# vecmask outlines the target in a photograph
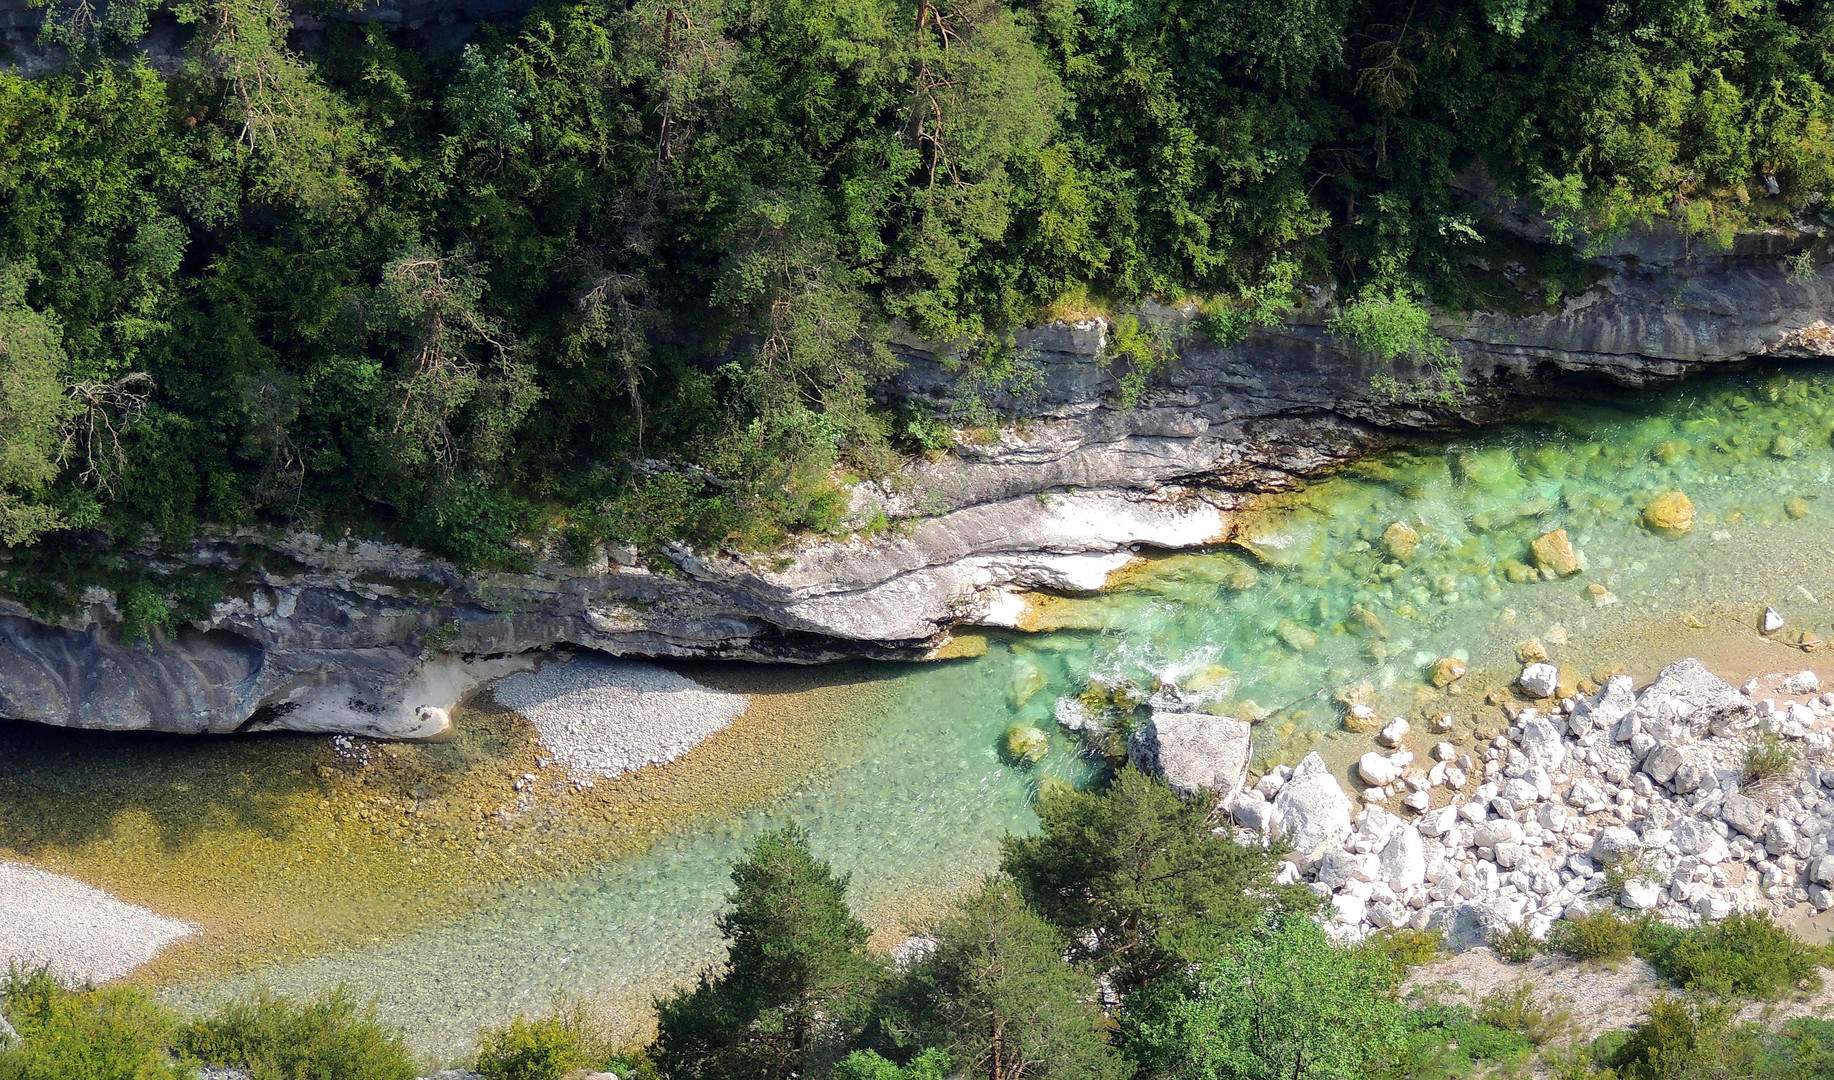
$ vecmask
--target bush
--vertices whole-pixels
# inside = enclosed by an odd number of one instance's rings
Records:
[[[1518,1034],[1539,1047],[1571,1028],[1571,1014],[1566,1008],[1550,1008],[1537,997],[1533,984],[1524,984],[1510,989],[1495,991],[1481,999],[1474,1015],[1478,1022],[1503,1031]]]
[[[1773,777],[1787,775],[1794,763],[1795,751],[1783,741],[1775,732],[1766,730],[1756,735],[1747,746],[1742,766],[1744,783],[1749,784]]]
[[[1597,961],[1621,960],[1630,954],[1637,932],[1636,925],[1621,918],[1607,908],[1586,914],[1577,920],[1563,920],[1555,924],[1550,934],[1548,945],[1551,950],[1580,960]]]
[[[1664,995],[1652,1002],[1645,1017],[1605,1062],[1623,1080],[1669,1080],[1674,1077],[1753,1076],[1750,1039],[1741,1040],[1730,1025],[1735,1009],[1722,1003],[1686,1002]]]
[[[870,1050],[856,1051],[838,1063],[834,1071],[834,1080],[943,1080],[948,1075],[950,1060],[948,1054],[936,1049],[925,1050],[907,1065],[902,1067]]]
[[[1533,937],[1525,927],[1515,926],[1504,932],[1492,934],[1487,941],[1488,946],[1504,961],[1510,963],[1525,963],[1535,955],[1542,951],[1542,943]]]
[[[207,1063],[241,1069],[254,1080],[412,1080],[418,1073],[400,1035],[379,1023],[373,1003],[360,1011],[343,987],[338,987],[308,1003],[262,990],[252,997],[227,1002],[214,1015],[184,1024],[173,1041],[177,1048]]]
[[[1736,914],[1718,923],[1685,930],[1663,927],[1653,922],[1637,935],[1636,951],[1650,961],[1659,973],[1684,988],[1712,994],[1734,994],[1767,999],[1779,997],[1804,983],[1817,988],[1820,984],[1815,951],[1763,915]]]
[[[0,1051],[0,1080],[184,1080],[190,1074],[173,1062],[167,1050],[167,1039],[177,1019],[140,989],[125,986],[68,988],[62,985],[43,968],[29,973],[14,969],[7,974],[3,995],[7,1015],[22,1038],[21,1044]]]
[[[1385,932],[1369,939],[1367,947],[1386,956],[1393,966],[1397,984],[1411,968],[1431,961],[1440,955],[1444,949],[1443,935],[1437,930],[1420,931],[1409,929],[1400,929]]]
[[[587,1027],[579,1012],[553,1015],[532,1020],[518,1015],[508,1025],[480,1032],[476,1069],[489,1080],[556,1080],[576,1070],[597,1066],[607,1053],[602,1041]]]
[[[1396,1080],[1450,1080],[1484,1073],[1483,1066],[1508,1068],[1525,1060],[1534,1052],[1535,1044],[1519,1033],[1504,1030],[1477,1020],[1468,1007],[1461,1005],[1430,1005],[1408,1010],[1403,1021],[1407,1031],[1405,1044],[1378,1074]]]

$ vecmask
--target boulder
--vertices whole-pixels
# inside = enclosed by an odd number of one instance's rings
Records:
[[[1596,729],[1610,731],[1635,711],[1637,703],[1631,678],[1622,674],[1608,679],[1605,689],[1590,699],[1581,699],[1569,721],[1569,729],[1575,737],[1581,737]]]
[[[1786,818],[1779,816],[1771,819],[1765,828],[1764,843],[1766,851],[1773,856],[1789,855],[1793,850],[1798,840],[1797,832],[1793,824]]]
[[[1002,749],[1007,760],[1015,764],[1030,765],[1042,760],[1048,753],[1050,748],[1049,736],[1042,730],[1029,724],[1015,723],[1008,728],[1004,737]]]
[[[1726,795],[1721,805],[1720,816],[1730,827],[1754,839],[1763,840],[1766,821],[1766,809],[1762,803],[1736,793]]]
[[[1673,491],[1659,496],[1646,507],[1642,520],[1646,528],[1660,535],[1676,537],[1692,532],[1695,520],[1695,510],[1691,501],[1683,492]]]
[[[1286,842],[1303,861],[1310,862],[1324,847],[1341,843],[1352,831],[1353,804],[1316,752],[1307,755],[1273,801],[1272,834],[1275,839]]]
[[[1524,668],[1517,681],[1519,686],[1532,698],[1548,698],[1553,696],[1558,687],[1558,669],[1549,662],[1530,663]]]
[[[19,1037],[16,1031],[7,1020],[4,1015],[0,1015],[0,1048],[11,1046],[19,1041]]]
[[[1260,791],[1251,789],[1237,796],[1228,808],[1232,822],[1239,827],[1262,832],[1269,830],[1273,806]]]
[[[1562,733],[1553,721],[1546,717],[1536,716],[1523,722],[1520,743],[1531,764],[1556,771],[1566,759],[1566,741]]]
[[[1641,841],[1636,832],[1627,827],[1619,825],[1606,827],[1599,832],[1590,849],[1590,857],[1598,865],[1609,867],[1636,860],[1642,849]]]
[[[1620,895],[1620,903],[1631,910],[1646,911],[1656,908],[1661,900],[1661,887],[1659,883],[1637,878],[1625,883]]]
[[[1509,926],[1499,913],[1487,905],[1478,903],[1468,903],[1436,909],[1428,920],[1427,929],[1439,931],[1445,948],[1450,952],[1459,953],[1487,945],[1491,937],[1508,931]]]
[[[1655,681],[1638,696],[1635,710],[1647,729],[1662,729],[1665,739],[1684,735],[1700,738],[1708,734],[1722,735],[1744,730],[1756,722],[1754,705],[1733,686],[1709,671],[1696,659],[1688,658],[1666,666]]]
[[[1672,780],[1684,763],[1682,752],[1675,745],[1665,743],[1659,745],[1646,756],[1642,763],[1642,770],[1657,784],[1666,784]]]
[[[1400,892],[1425,881],[1426,863],[1424,842],[1419,832],[1412,826],[1398,831],[1380,851],[1379,862],[1383,877],[1391,889]]]
[[[1372,751],[1362,755],[1358,763],[1358,774],[1363,781],[1371,786],[1380,787],[1389,785],[1401,779],[1403,769],[1380,752]]]
[[[1397,717],[1379,731],[1376,739],[1381,745],[1392,748],[1398,748],[1402,743],[1409,730],[1409,724],[1405,719]]]
[[[1252,750],[1249,724],[1229,717],[1154,709],[1148,722],[1135,732],[1129,742],[1128,757],[1137,769],[1158,777],[1179,793],[1189,795],[1204,791],[1215,792],[1225,801],[1234,797],[1243,787]]]
[[[1546,576],[1568,576],[1579,572],[1581,567],[1578,555],[1565,529],[1561,528],[1542,535],[1531,543],[1531,552],[1535,566]]]

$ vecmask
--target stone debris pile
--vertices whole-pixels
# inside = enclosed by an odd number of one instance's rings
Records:
[[[1284,881],[1305,881],[1331,905],[1334,931],[1350,939],[1388,928],[1440,929],[1455,950],[1483,943],[1489,935],[1519,925],[1541,938],[1556,920],[1610,904],[1685,925],[1749,910],[1781,915],[1793,905],[1834,908],[1834,860],[1828,838],[1834,823],[1834,693],[1822,694],[1814,672],[1764,677],[1739,690],[1691,659],[1672,664],[1639,693],[1627,676],[1616,676],[1596,695],[1520,710],[1505,735],[1462,750],[1437,729],[1419,755],[1408,748],[1409,726],[1399,719],[1381,730],[1377,741],[1390,750],[1365,753],[1353,768],[1365,787],[1360,811],[1318,753],[1272,770],[1226,799],[1226,809],[1244,842],[1281,842],[1290,848]],[[1540,684],[1547,676],[1530,663],[1522,684]]]

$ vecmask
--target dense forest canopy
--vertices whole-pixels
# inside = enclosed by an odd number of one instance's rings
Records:
[[[280,0],[183,0],[171,9],[188,35],[182,62],[154,66],[134,48],[152,7],[56,0],[46,24],[72,61],[53,75],[0,75],[0,542],[17,545],[78,535],[181,540],[202,524],[278,522],[406,536],[473,565],[514,562],[513,539],[549,532],[578,552],[607,537],[646,543],[681,536],[744,547],[841,520],[843,476],[882,473],[958,419],[889,411],[869,391],[894,366],[887,339],[898,330],[972,345],[962,376],[996,379],[1010,329],[1034,318],[1151,298],[1198,302],[1221,339],[1278,315],[1307,283],[1332,283],[1350,305],[1480,307],[1467,266],[1498,235],[1454,182],[1480,172],[1551,217],[1566,237],[1669,216],[1710,245],[1740,227],[1813,208],[1834,184],[1834,5],[1808,0],[639,0],[552,4],[445,53],[409,49],[377,27],[336,23],[308,54],[288,43],[291,14]]]

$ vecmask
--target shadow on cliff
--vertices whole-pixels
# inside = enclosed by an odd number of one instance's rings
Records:
[[[48,849],[75,847],[150,827],[165,850],[182,850],[223,829],[250,831],[275,839],[285,838],[293,826],[287,802],[302,792],[320,790],[310,759],[318,739],[291,735],[208,737],[131,732],[78,731],[0,718],[0,847],[30,854]]]

